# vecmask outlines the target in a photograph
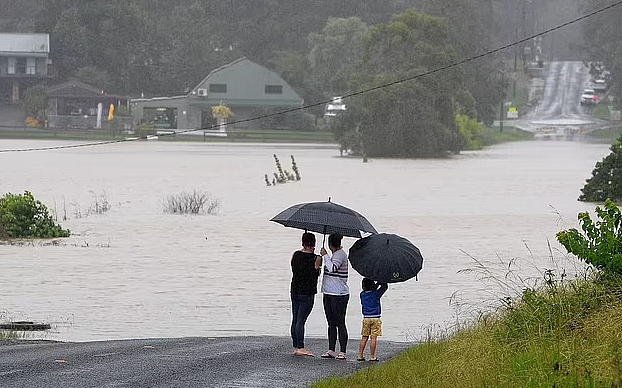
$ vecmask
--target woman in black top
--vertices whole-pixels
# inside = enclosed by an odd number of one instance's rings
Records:
[[[302,243],[303,249],[298,251],[294,252],[291,262],[292,272],[291,292],[292,308],[292,318],[291,333],[294,349],[294,354],[304,356],[314,356],[311,352],[304,347],[304,327],[307,319],[313,307],[322,260],[320,256],[314,253],[316,240],[314,234],[305,232],[302,237]]]

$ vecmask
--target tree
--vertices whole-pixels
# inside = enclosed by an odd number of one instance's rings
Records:
[[[22,195],[9,193],[0,198],[0,238],[45,238],[70,237],[70,231],[64,229],[53,220],[46,206],[39,201],[34,199],[32,193],[27,191]]]
[[[609,198],[618,201],[622,201],[622,135],[611,146],[611,153],[601,161],[597,163],[592,173],[592,177],[586,180],[586,183],[582,190],[582,194],[579,198],[580,201],[595,202],[602,202]]]
[[[63,80],[70,77],[76,69],[88,65],[89,61],[87,52],[89,31],[81,25],[78,8],[69,8],[61,13],[59,18],[51,33],[51,45],[55,48],[51,52],[51,56],[58,69],[59,75]]]
[[[212,114],[218,121],[218,126],[221,131],[226,131],[226,125],[228,119],[234,116],[233,111],[226,105],[221,102],[218,106],[212,106]]]
[[[29,117],[33,117],[42,122],[45,118],[45,111],[48,107],[49,101],[49,97],[44,86],[38,85],[27,89],[25,97],[25,101],[26,111]]]
[[[452,63],[455,52],[447,43],[447,25],[442,19],[425,15],[409,10],[393,18],[390,22],[374,26],[364,38],[364,58],[358,72],[351,76],[350,91],[373,90],[348,100],[348,110],[338,121],[335,127],[336,137],[344,149],[360,150],[363,155],[391,157],[436,157],[460,150],[460,135],[455,120],[453,99],[462,89],[459,70],[451,69],[438,76],[417,77],[420,73]],[[412,79],[406,82],[401,82],[405,79]]]
[[[348,75],[356,69],[362,61],[363,39],[369,30],[367,24],[357,17],[351,17],[346,19],[330,18],[321,33],[311,33],[308,38],[310,49],[308,57],[316,82],[322,85],[323,91],[330,91],[330,96],[343,94],[347,89]]]
[[[75,78],[80,81],[87,84],[98,87],[103,90],[108,90],[110,83],[110,77],[108,73],[104,70],[102,70],[94,66],[86,66],[88,67],[83,67],[77,70],[75,74]]]
[[[607,83],[614,86],[610,95],[615,96],[614,104],[620,109],[622,106],[622,26],[620,22],[622,18],[622,11],[621,7],[614,7],[605,12],[593,16],[588,23],[583,23],[585,45],[581,47],[585,61],[602,61],[605,66],[610,72],[610,78]],[[591,11],[595,9],[610,5],[610,1],[600,0],[584,0],[584,11]]]

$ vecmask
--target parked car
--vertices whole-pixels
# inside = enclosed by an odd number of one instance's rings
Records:
[[[596,93],[593,89],[585,89],[582,94],[580,98],[580,104],[583,105],[593,105],[597,104],[598,100],[598,97]]]

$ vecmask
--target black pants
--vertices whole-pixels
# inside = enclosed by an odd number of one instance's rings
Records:
[[[313,308],[315,295],[307,295],[291,294],[292,306],[292,314],[291,335],[294,348],[304,348],[304,339],[305,323]]]
[[[341,353],[346,353],[348,335],[345,320],[349,295],[337,296],[324,294],[323,299],[324,309],[328,325],[329,350],[335,351],[336,346],[337,336],[339,337],[340,349]]]

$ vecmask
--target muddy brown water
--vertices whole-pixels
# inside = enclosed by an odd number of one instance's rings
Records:
[[[608,145],[573,142],[533,142],[505,144],[443,160],[373,160],[364,164],[359,159],[340,157],[336,147],[316,146],[144,142],[45,152],[0,154],[0,192],[31,191],[61,217],[66,213],[69,219],[60,222],[76,234],[57,245],[0,246],[0,306],[4,320],[29,320],[53,324],[53,330],[39,336],[46,339],[78,341],[159,337],[254,335],[288,335],[290,322],[289,282],[291,253],[298,248],[301,232],[267,221],[291,204],[328,199],[353,208],[365,215],[379,231],[400,234],[417,244],[426,259],[418,280],[390,286],[382,301],[385,338],[397,341],[419,339],[429,330],[442,330],[478,310],[489,308],[498,297],[516,290],[531,277],[540,277],[545,269],[564,268],[570,273],[578,266],[565,258],[553,236],[563,227],[575,227],[577,212],[594,208],[576,200],[596,161],[608,154]],[[167,195],[194,190],[207,191],[220,202],[217,214],[197,216],[169,215],[162,212],[162,204]],[[302,176],[302,181],[266,188],[264,174],[276,171],[273,156],[276,152],[286,170],[291,170],[290,155],[294,155]],[[506,282],[503,287],[459,270],[476,268],[474,258],[492,268],[496,279],[504,278],[503,264],[514,258],[514,273],[525,279]],[[350,279],[351,295],[347,320],[351,338],[360,334],[360,276],[352,271]],[[319,294],[307,325],[307,336],[324,337],[326,328]],[[46,146],[57,143],[25,140],[0,140],[1,149]],[[99,215],[86,216],[96,197],[105,194],[111,210]],[[346,237],[343,242],[346,250],[356,241]]]

